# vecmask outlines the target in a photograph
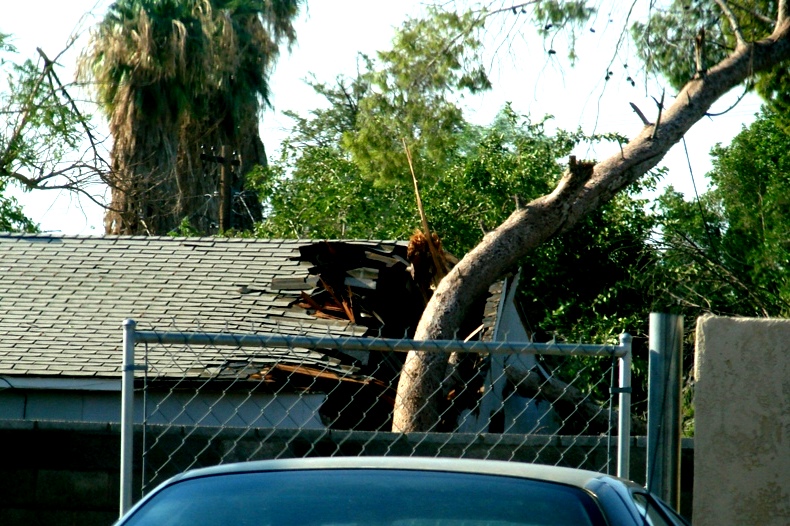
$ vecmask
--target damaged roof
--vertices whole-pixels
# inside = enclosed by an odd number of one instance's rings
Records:
[[[325,301],[317,307],[306,298],[319,280],[300,252],[321,251],[321,241],[220,238],[184,238],[127,236],[83,237],[0,233],[0,374],[18,376],[88,378],[120,378],[121,366],[122,322],[128,318],[136,320],[138,330],[215,332],[220,333],[361,336],[371,329],[331,314]],[[404,258],[406,243],[391,241],[349,241],[344,244],[364,247],[363,253],[385,265]],[[348,277],[348,286],[375,287],[373,272],[364,269]],[[222,362],[216,358],[199,364],[200,368],[244,369],[243,364]],[[318,353],[306,352],[297,361],[326,359]]]

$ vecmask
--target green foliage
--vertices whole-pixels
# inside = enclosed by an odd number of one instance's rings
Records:
[[[763,97],[768,107],[774,113],[776,123],[785,133],[790,134],[790,88],[790,65],[776,67],[770,74],[762,75],[758,78],[755,87],[758,93]]]
[[[723,59],[735,49],[737,41],[731,22],[715,0],[674,0],[668,7],[654,7],[647,23],[636,22],[631,28],[640,58],[644,61],[647,72],[662,75],[678,90],[697,73],[695,40],[704,30],[704,45],[702,49],[702,69],[706,70]],[[777,5],[776,0],[746,0],[731,4],[731,11],[745,40],[751,42],[764,38],[772,32]],[[790,109],[790,66],[784,64],[748,80],[747,89],[754,88],[778,114],[786,114]]]
[[[787,280],[787,270],[790,263],[790,171],[790,137],[777,128],[774,114],[768,112],[735,138],[729,146],[713,148],[714,170],[709,174],[727,221],[720,249],[725,265],[739,274],[750,274],[753,287],[790,301],[790,291]],[[782,314],[787,314],[787,306],[781,305]]]
[[[268,207],[267,217],[257,230],[257,235],[279,237],[405,239],[420,225],[412,181],[403,179],[381,182],[372,181],[364,175],[342,144],[329,144],[329,138],[339,136],[332,127],[348,109],[341,106],[314,113],[315,118],[298,120],[292,136],[284,145],[282,157],[268,169],[260,169],[254,178],[256,186]],[[423,202],[432,226],[440,235],[446,248],[455,254],[463,254],[478,243],[486,230],[494,228],[508,217],[516,207],[550,191],[563,170],[556,158],[566,156],[583,135],[559,132],[553,138],[546,135],[543,122],[531,123],[506,107],[490,127],[467,126],[455,138],[456,150],[447,152],[442,175],[424,174],[419,181]],[[330,129],[325,133],[316,130],[320,123],[328,123]]]
[[[57,179],[59,173],[65,174],[70,184],[76,185],[80,180],[80,168],[66,157],[79,146],[87,125],[86,118],[75,111],[70,104],[54,72],[54,64],[43,58],[37,63],[29,59],[21,62],[14,60],[15,48],[9,43],[10,35],[0,34],[0,74],[3,78],[3,84],[0,88],[0,112],[4,117],[0,122],[0,230],[33,232],[37,227],[33,222],[26,218],[16,200],[1,195],[11,181],[26,189],[33,189],[47,185],[63,188],[61,180]]]
[[[0,111],[5,117],[0,125],[0,178],[15,178],[22,183],[29,179],[31,187],[37,175],[49,173],[62,161],[66,153],[75,149],[83,138],[85,118],[75,112],[55,85],[52,77],[54,65],[42,60],[38,64],[29,59],[20,63],[12,60],[8,55],[15,53],[15,49],[7,41],[8,35],[0,35],[0,65],[5,83],[0,92]]]
[[[18,203],[15,198],[4,196],[3,193],[6,188],[6,182],[0,179],[0,232],[27,232],[32,233],[38,231],[38,226],[25,216],[21,207]]]
[[[481,240],[484,233],[497,227],[517,208],[550,191],[563,171],[558,159],[567,156],[571,150],[584,137],[579,133],[559,132],[553,137],[546,134],[543,122],[534,123],[520,116],[507,105],[491,126],[482,128],[470,126],[458,138],[458,150],[451,159],[443,175],[434,182],[426,181],[421,187],[427,215],[446,246],[459,255],[467,252]],[[412,204],[411,215],[416,218],[415,209]]]
[[[681,433],[683,437],[694,437],[695,431],[695,417],[694,394],[694,388],[693,383],[686,381],[682,389],[681,410],[682,418]]]
[[[167,233],[169,237],[200,237],[203,233],[194,228],[191,224],[188,217],[187,219],[185,216],[179,224],[177,228]]]
[[[756,121],[737,136],[729,146],[718,146],[713,149],[713,170],[708,174],[713,188],[694,201],[688,201],[670,186],[654,204],[660,235],[657,265],[646,271],[644,278],[649,285],[646,295],[650,299],[652,311],[671,312],[684,315],[686,329],[684,370],[689,371],[692,365],[695,319],[706,313],[731,316],[790,317],[790,281],[786,273],[790,260],[790,198],[790,136],[783,129],[775,113],[765,107]],[[689,436],[694,433],[693,386],[688,383],[684,389],[684,435]]]
[[[588,21],[596,13],[596,9],[587,5],[586,0],[550,0],[535,3],[532,19],[536,23],[538,31],[547,41],[553,41],[560,32],[567,32],[569,41],[568,56],[572,64],[577,59],[575,45],[577,34],[583,23]],[[554,53],[554,49],[550,49],[549,53]]]
[[[727,315],[787,317],[790,313],[790,283],[787,278],[787,269],[790,264],[790,246],[786,243],[790,236],[790,178],[790,137],[779,127],[775,113],[765,108],[756,122],[742,131],[727,147],[717,146],[713,151],[714,169],[708,174],[715,188],[702,196],[698,203],[685,202],[679,194],[670,189],[657,201],[657,208],[662,216],[663,241],[662,274],[655,281],[657,297],[665,305],[678,305],[687,311],[706,311]]]
[[[366,87],[366,95],[360,98],[356,112],[353,132],[345,134],[343,146],[352,156],[363,176],[374,180],[380,184],[386,181],[409,178],[409,168],[404,151],[403,140],[408,146],[416,163],[415,170],[421,174],[442,169],[447,153],[454,150],[456,135],[464,126],[461,110],[451,99],[461,97],[464,92],[473,93],[491,88],[479,55],[481,43],[477,36],[483,24],[470,13],[460,14],[430,9],[428,19],[408,19],[395,38],[391,50],[378,53],[378,62],[362,57],[367,68],[357,83]]]
[[[403,200],[405,185],[394,183],[377,189],[370,180],[360,176],[358,168],[336,147],[312,147],[297,155],[292,151],[284,154],[288,156],[267,169],[251,173],[251,179],[265,201],[268,213],[264,220],[256,229],[256,235],[266,237],[311,238],[402,238],[409,235],[414,225],[409,224]]]
[[[540,247],[534,257],[524,262],[522,271],[527,281],[520,291],[522,304],[527,318],[542,332],[546,332],[561,340],[609,343],[616,342],[619,334],[626,331],[635,336],[643,335],[650,304],[647,300],[646,284],[640,277],[642,272],[653,267],[657,256],[648,243],[654,226],[654,220],[643,211],[645,202],[627,195],[620,195],[611,202],[588,216],[574,228]]]

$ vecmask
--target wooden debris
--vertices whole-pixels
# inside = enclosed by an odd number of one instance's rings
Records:
[[[273,278],[271,282],[271,288],[274,290],[309,290],[317,285],[318,280],[314,275],[306,278],[289,277],[285,278]]]
[[[299,260],[314,265],[308,270],[318,283],[313,290],[304,292],[294,305],[307,309],[317,317],[348,321],[367,328],[366,336],[402,338],[413,334],[424,307],[420,292],[408,270],[407,247],[402,244],[375,247],[370,244],[325,241],[300,248]]]
[[[324,241],[300,247],[300,254],[295,260],[312,265],[308,271],[315,286],[309,290],[301,288],[282,290],[300,290],[291,305],[319,318],[353,323],[367,329],[362,336],[388,338],[412,338],[438,276],[445,274],[436,271],[435,258],[427,242],[382,244],[356,242]],[[322,416],[329,427],[341,429],[373,430],[390,429],[395,388],[406,354],[370,351],[362,360],[339,350],[334,355],[355,365],[354,377],[313,367],[279,365],[265,370],[266,382],[286,382],[292,388],[302,387],[313,392],[325,389],[328,397],[321,410]],[[484,297],[459,333],[459,337],[478,337],[485,301]],[[455,258],[443,252],[438,236],[433,234],[435,254],[441,256],[444,269],[450,269]],[[293,375],[283,377],[286,371]],[[293,284],[285,280],[286,287]]]

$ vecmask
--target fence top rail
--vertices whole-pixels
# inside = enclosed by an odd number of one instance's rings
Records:
[[[413,350],[428,352],[440,352],[508,354],[516,353],[525,354],[591,356],[623,357],[630,351],[631,337],[626,334],[621,335],[619,345],[576,344],[564,343],[502,342],[443,340],[423,340],[322,336],[304,336],[273,334],[268,335],[179,332],[134,331],[135,342],[169,345],[193,345],[276,348],[334,349],[368,351],[386,351],[407,352]]]

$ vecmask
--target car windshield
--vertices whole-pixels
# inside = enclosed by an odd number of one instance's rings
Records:
[[[123,524],[131,526],[350,526],[361,525],[386,526],[595,526],[605,523],[593,499],[583,490],[559,484],[510,477],[442,472],[367,469],[363,470],[303,470],[228,474],[203,477],[179,482],[161,491]]]

